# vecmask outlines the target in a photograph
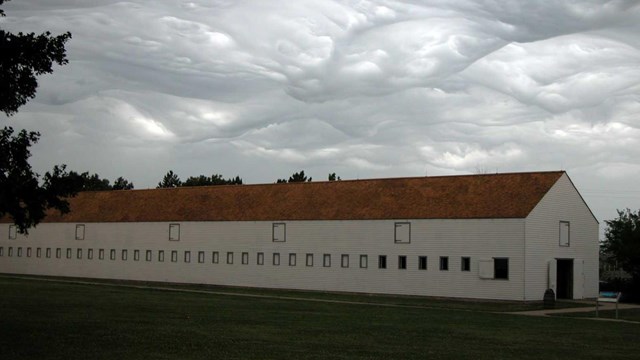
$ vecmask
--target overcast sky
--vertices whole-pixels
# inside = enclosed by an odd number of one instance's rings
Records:
[[[40,79],[37,96],[10,119],[0,114],[0,124],[42,132],[40,143],[33,148],[32,164],[40,174],[63,162],[72,170],[95,172],[111,180],[123,175],[139,188],[154,187],[170,168],[183,179],[194,175],[219,173],[227,177],[240,175],[246,183],[272,182],[300,170],[322,181],[333,171],[344,179],[552,170],[566,170],[600,221],[614,217],[616,208],[640,209],[640,1],[453,1],[247,1],[237,0],[207,1],[13,0],[3,6],[7,16],[0,20],[0,27],[11,31],[73,33],[67,45],[69,64]]]

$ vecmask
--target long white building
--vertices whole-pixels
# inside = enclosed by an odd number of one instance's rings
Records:
[[[524,173],[384,179],[281,184],[245,185],[119,191],[83,192],[70,200],[71,212],[63,216],[53,212],[26,236],[18,234],[9,217],[0,220],[0,273],[119,279],[272,288],[512,300],[541,300],[546,289],[553,288],[559,298],[588,298],[598,296],[598,222],[565,172]]]

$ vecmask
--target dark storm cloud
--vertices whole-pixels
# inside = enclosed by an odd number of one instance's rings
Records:
[[[269,182],[303,168],[318,180],[335,171],[344,178],[428,175],[479,172],[566,169],[602,218],[612,216],[614,207],[640,207],[637,195],[624,204],[599,196],[609,189],[634,189],[640,170],[640,9],[637,1],[248,1],[33,1],[12,1],[3,5],[8,16],[0,20],[1,27],[16,31],[72,31],[73,38],[68,45],[69,64],[42,78],[36,99],[3,124],[42,130],[43,138],[34,153],[35,165],[43,170],[63,161],[75,169],[93,171],[112,178],[123,175],[140,187],[152,187],[169,168],[186,176],[219,172],[229,176],[239,174],[248,182]]]

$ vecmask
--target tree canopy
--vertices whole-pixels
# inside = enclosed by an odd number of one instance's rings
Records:
[[[78,191],[96,191],[119,190],[130,190],[134,188],[133,184],[123,177],[118,177],[112,185],[111,185],[109,180],[105,178],[101,178],[97,173],[93,174],[89,174],[89,172],[85,172],[80,174],[74,171],[70,171],[68,175],[70,177],[78,184]]]
[[[305,176],[304,170],[299,171],[301,172],[297,172],[290,176],[288,180],[283,179],[279,179],[275,182],[280,183],[284,183],[305,182],[311,182],[313,178]]]
[[[627,272],[632,276],[636,284],[640,284],[640,209],[635,213],[629,209],[622,211],[618,209],[618,218],[606,221],[605,239],[602,245],[602,252],[615,261]]]
[[[171,169],[163,178],[161,182],[159,182],[157,188],[169,188],[185,186],[203,186],[226,185],[240,185],[244,183],[238,175],[234,178],[225,179],[222,174],[214,174],[210,176],[201,175],[189,177],[186,181],[182,182],[177,174],[176,175]]]
[[[38,224],[44,217],[47,209],[53,208],[65,213],[69,211],[68,203],[65,198],[75,195],[80,185],[78,178],[69,176],[64,165],[54,167],[52,171],[45,174],[40,185],[39,175],[33,172],[28,160],[31,155],[29,148],[38,141],[40,134],[36,132],[28,132],[24,129],[15,135],[12,127],[5,127],[0,133],[0,193],[0,217],[10,214],[20,233],[27,233],[29,228]]]
[[[335,172],[334,173],[330,173],[328,176],[328,181],[339,181],[342,179],[338,176],[337,176]]]
[[[55,167],[40,179],[38,174],[33,171],[28,161],[31,155],[29,148],[38,141],[41,133],[22,130],[15,135],[12,127],[4,127],[0,132],[0,217],[8,215],[12,218],[20,233],[27,233],[29,228],[38,224],[44,217],[47,209],[53,208],[65,213],[69,211],[69,206],[65,198],[75,195],[79,186],[78,179],[69,176],[64,165]],[[15,34],[0,29],[0,111],[9,116],[15,114],[22,105],[35,96],[37,85],[36,76],[46,73],[51,73],[53,62],[63,66],[68,62],[64,45],[71,37],[70,32],[54,37],[48,32],[38,35],[31,33],[25,34],[21,33]],[[4,11],[0,10],[0,17],[5,16]],[[6,1],[0,0],[0,6]]]
[[[65,44],[71,37],[71,33],[67,32],[57,36],[53,36],[48,31],[38,35],[34,33],[21,33],[15,34],[0,29],[0,77],[0,109],[8,116],[15,114],[20,106],[24,105],[29,100],[35,97],[36,90],[38,85],[36,76],[53,72],[53,64],[64,65],[68,63],[66,56]],[[0,16],[5,16],[4,12],[0,10]],[[4,4],[4,0],[0,0],[0,5]]]
[[[121,176],[116,179],[112,187],[112,190],[130,190],[134,189],[134,184]]]
[[[238,175],[234,178],[225,179],[222,175],[218,174],[214,174],[209,177],[204,175],[200,175],[196,177],[189,177],[181,186],[202,186],[225,185],[239,185],[244,184],[242,180]]]
[[[70,171],[69,176],[78,178],[80,185],[79,191],[96,191],[111,190],[112,188],[108,179],[103,179],[97,174],[90,175],[88,172],[86,172],[79,174],[74,171]]]
[[[171,170],[170,169],[165,175],[162,180],[158,183],[157,188],[171,188],[178,187],[182,185],[182,181],[180,179],[177,174],[176,174]]]

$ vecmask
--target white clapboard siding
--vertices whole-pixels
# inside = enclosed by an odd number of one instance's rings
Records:
[[[0,244],[6,251],[0,262],[0,273],[11,273],[213,284],[241,286],[376,293],[519,300],[523,298],[523,219],[420,220],[401,219],[370,221],[276,221],[286,224],[286,242],[273,242],[273,222],[180,222],[180,241],[169,241],[170,223],[86,223],[84,240],[75,240],[76,223],[44,223],[31,230],[28,237],[18,236],[16,240],[1,239]],[[509,257],[509,280],[480,279],[478,260],[494,257]],[[411,222],[411,238],[409,243],[395,243],[395,222]],[[32,247],[33,257],[7,257],[7,247]],[[440,256],[449,256],[449,271],[438,270]],[[428,256],[428,270],[418,270],[418,256]],[[471,271],[461,271],[461,257],[471,257]],[[407,270],[398,269],[398,258],[401,254],[407,256]],[[387,255],[387,269],[378,269],[378,255]],[[325,269],[322,265],[323,254],[331,254],[331,267]],[[359,268],[359,256],[368,255],[368,269]],[[349,254],[349,268],[341,268],[342,254]],[[272,253],[280,253],[280,266],[272,265]],[[309,252],[314,258],[313,267],[306,267],[306,256]],[[258,251],[264,253],[264,265],[256,265]],[[219,251],[219,264],[212,264],[212,251]],[[290,253],[296,253],[296,266],[288,266]],[[205,251],[205,263],[198,263],[198,251]],[[248,253],[249,265],[241,264],[243,251]],[[44,258],[45,248],[52,248],[53,258]],[[158,250],[164,250],[165,262],[158,262]],[[227,252],[233,252],[233,264],[226,264]],[[146,250],[152,250],[152,262],[145,261]],[[98,260],[98,249],[105,249],[105,259]],[[171,262],[171,253],[178,250],[178,262]],[[184,251],[190,251],[190,263],[184,263]],[[55,259],[56,248],[62,248],[62,259]],[[66,259],[66,248],[72,248],[73,259]],[[109,260],[110,249],[116,249],[116,260]],[[34,256],[37,247],[43,249],[41,259]],[[140,260],[134,261],[134,250],[140,250]],[[93,249],[93,260],[87,259],[88,249]],[[122,260],[122,249],[127,249],[127,260]],[[77,249],[82,249],[82,259],[77,259]]]
[[[574,298],[594,298],[598,295],[599,260],[598,223],[572,183],[565,173],[551,188],[526,219],[526,261],[525,300],[537,300],[541,298],[549,285],[549,268],[548,263],[558,258],[574,259],[574,270],[581,270],[576,267],[576,262],[580,260],[584,279],[584,283],[578,278],[581,274],[574,274]],[[570,225],[569,246],[560,246],[561,240],[561,221],[568,221]]]

